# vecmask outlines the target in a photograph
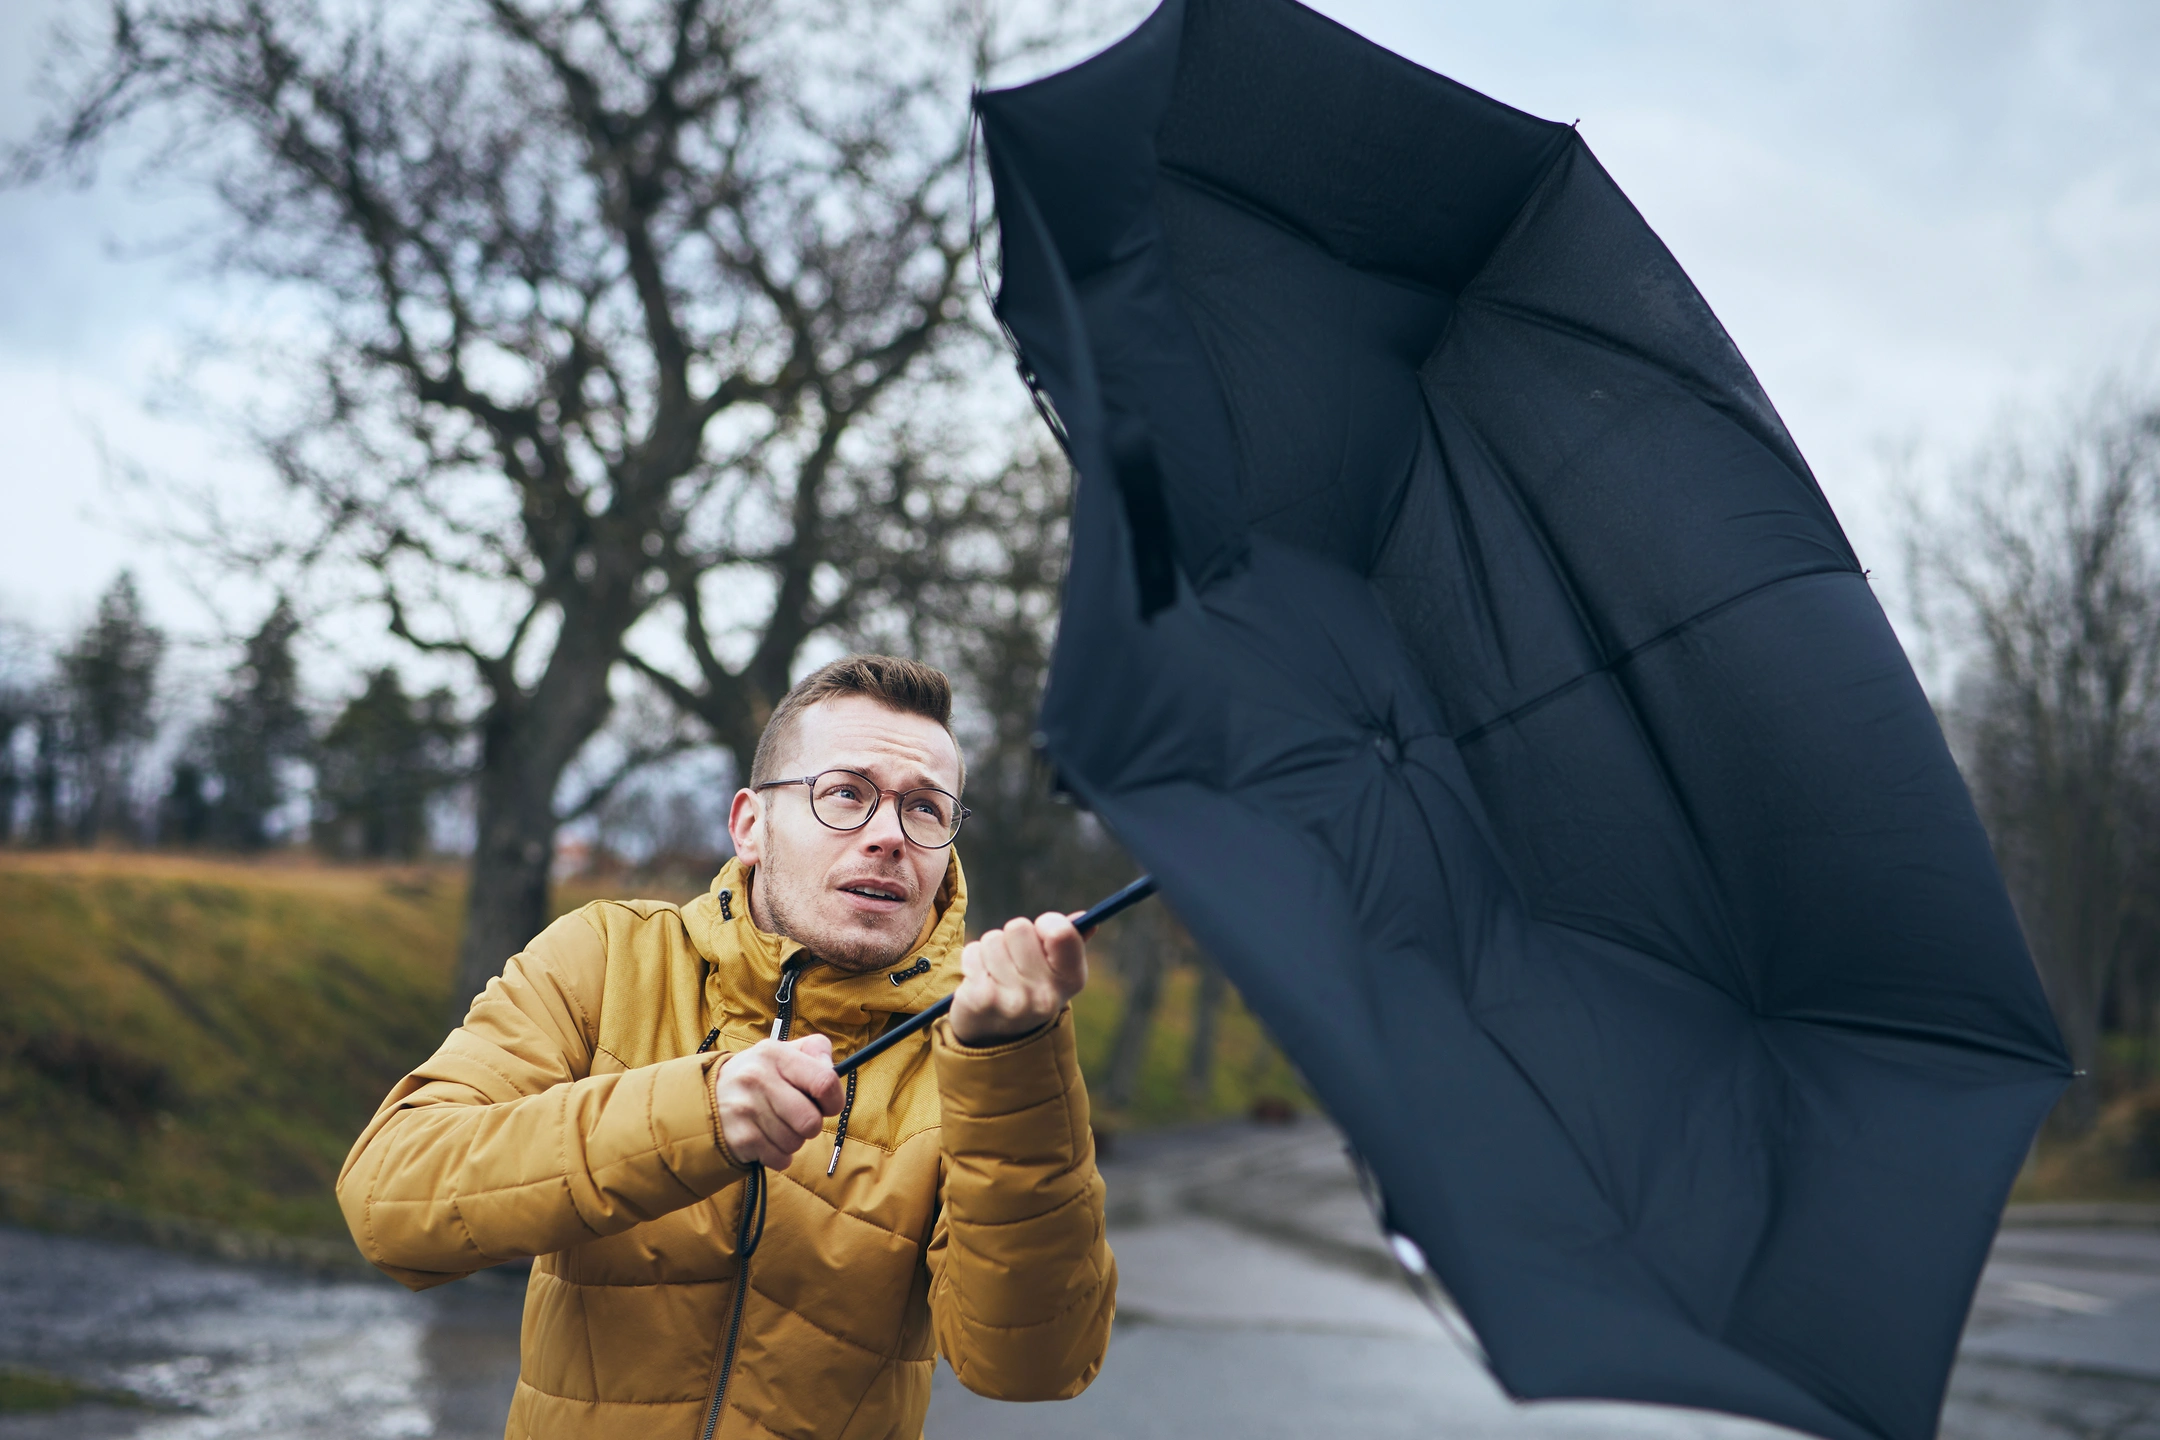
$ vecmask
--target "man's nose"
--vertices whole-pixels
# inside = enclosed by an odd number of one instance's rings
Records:
[[[884,797],[862,832],[865,845],[899,851],[907,839],[900,823],[899,805],[893,797]]]

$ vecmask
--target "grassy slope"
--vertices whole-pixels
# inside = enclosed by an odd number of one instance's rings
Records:
[[[165,857],[66,855],[10,857],[0,864],[0,1176],[149,1209],[292,1234],[338,1235],[343,1230],[329,1186],[351,1140],[388,1087],[437,1042],[454,943],[459,890],[452,874],[431,870],[235,864]]]
[[[456,941],[462,882],[455,867],[340,866],[95,853],[39,855],[0,852],[0,1179],[243,1228],[335,1238],[344,1230],[329,1188],[351,1141],[391,1084],[439,1043]],[[1183,972],[1168,987],[1136,1105],[1113,1122],[1148,1123],[1241,1112],[1257,1094],[1301,1094],[1287,1065],[1233,998],[1222,1023],[1212,1093],[1196,1105],[1181,1088],[1195,977]],[[1083,1060],[1092,1074],[1106,1055],[1121,1005],[1111,967],[1102,965],[1079,1007]],[[592,897],[582,885],[558,897],[564,909]]]

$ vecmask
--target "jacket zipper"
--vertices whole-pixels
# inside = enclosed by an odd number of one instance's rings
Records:
[[[751,1164],[745,1174],[742,1210],[737,1233],[737,1281],[714,1389],[701,1439],[712,1440],[719,1422],[738,1347],[748,1290],[750,1260],[762,1239],[765,1219],[766,1181],[762,1165]],[[785,1042],[791,1029],[795,983],[807,960],[799,957],[784,967],[776,996],[778,1009],[771,1038]],[[717,1038],[717,1027],[706,1043],[708,1048]],[[854,1078],[850,1074],[850,1099]]]

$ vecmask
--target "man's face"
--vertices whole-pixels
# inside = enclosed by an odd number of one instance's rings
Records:
[[[738,857],[755,871],[751,895],[752,917],[763,930],[791,937],[827,963],[852,972],[879,970],[903,959],[923,928],[949,864],[949,848],[927,848],[910,841],[901,830],[895,793],[884,794],[867,825],[853,832],[830,829],[813,815],[808,786],[785,785],[761,791],[740,790],[733,803],[729,826]],[[953,738],[929,718],[895,711],[868,697],[849,696],[818,703],[802,713],[776,778],[806,776],[837,768],[858,771],[886,793],[931,786],[958,795],[961,763]]]

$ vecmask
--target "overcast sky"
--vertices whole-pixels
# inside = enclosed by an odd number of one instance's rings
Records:
[[[1902,449],[1937,467],[1983,442],[2012,411],[2044,415],[2112,371],[2152,374],[2160,317],[2160,6],[2149,0],[1816,0],[1781,4],[1696,0],[1518,0],[1502,5],[1434,0],[1330,0],[1318,7],[1397,52],[1536,115],[1573,121],[1710,300],[1781,410],[1878,582],[1895,561],[1896,515],[1885,494],[1886,454]],[[206,625],[184,561],[141,539],[143,496],[105,483],[114,464],[239,487],[251,483],[248,459],[214,430],[148,408],[161,372],[183,363],[189,330],[234,303],[148,243],[185,228],[188,206],[113,177],[86,193],[54,187],[0,194],[0,489],[0,613],[55,629],[73,625],[121,564],[136,565],[162,616],[182,627]],[[0,7],[0,135],[21,136],[38,113],[27,83],[57,0],[9,0]]]

